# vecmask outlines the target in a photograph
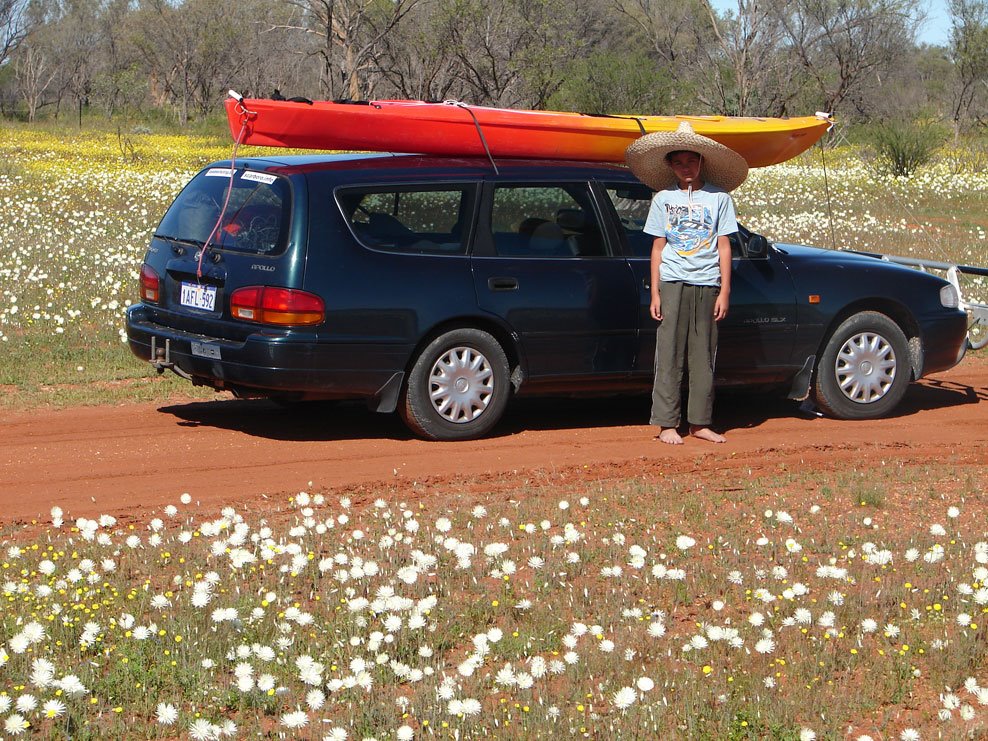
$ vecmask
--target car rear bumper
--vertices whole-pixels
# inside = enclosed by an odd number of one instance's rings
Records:
[[[393,344],[347,343],[328,341],[311,332],[266,334],[262,329],[240,341],[219,339],[159,325],[150,320],[143,306],[137,305],[127,310],[126,325],[129,346],[134,355],[155,365],[161,370],[173,365],[179,374],[190,378],[195,383],[233,391],[241,395],[288,396],[299,398],[378,398],[386,388],[400,382],[412,348]]]

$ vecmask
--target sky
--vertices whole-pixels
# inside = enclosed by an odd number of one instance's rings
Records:
[[[950,22],[945,0],[927,0],[923,4],[927,12],[927,20],[920,32],[918,40],[927,44],[944,46],[948,43],[950,30]]]
[[[950,24],[946,6],[946,0],[920,0],[920,5],[927,11],[927,19],[920,31],[918,37],[918,42],[933,45],[946,45],[948,41]],[[711,0],[711,4],[718,11],[737,8],[736,0]]]

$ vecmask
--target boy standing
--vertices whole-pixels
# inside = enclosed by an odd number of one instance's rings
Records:
[[[641,137],[628,148],[626,158],[630,168],[641,181],[656,191],[643,231],[654,236],[650,262],[651,316],[658,321],[652,406],[650,422],[660,428],[659,440],[668,444],[683,444],[679,431],[684,360],[688,368],[687,419],[691,436],[719,444],[727,439],[711,429],[713,398],[713,373],[717,342],[717,323],[727,316],[730,296],[731,250],[728,236],[738,230],[733,202],[728,192],[739,186],[747,176],[748,165],[742,156],[707,137],[696,134],[686,121],[674,132],[658,132]]]

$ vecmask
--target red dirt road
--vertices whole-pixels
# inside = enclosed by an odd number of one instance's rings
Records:
[[[526,400],[514,404],[493,438],[462,443],[431,443],[411,438],[396,418],[369,413],[359,406],[285,411],[265,401],[180,401],[166,405],[138,404],[0,413],[0,523],[23,523],[48,518],[51,507],[58,505],[71,517],[107,513],[128,520],[176,502],[184,491],[204,505],[246,504],[258,509],[284,503],[286,496],[302,490],[352,493],[362,498],[401,491],[404,498],[414,480],[435,492],[470,489],[482,492],[499,491],[557,477],[605,479],[688,471],[704,476],[746,475],[787,466],[828,470],[900,460],[918,463],[945,462],[988,465],[988,356],[971,356],[956,368],[913,385],[893,418],[864,422],[844,422],[802,415],[795,403],[752,396],[720,395],[716,411],[718,426],[730,439],[721,447],[691,439],[676,448],[659,443],[647,423],[647,399],[595,400]]]

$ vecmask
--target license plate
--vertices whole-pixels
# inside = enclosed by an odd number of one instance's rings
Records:
[[[184,306],[209,311],[214,311],[216,296],[216,287],[183,282],[181,282],[180,303]]]
[[[191,351],[194,356],[218,360],[222,359],[221,358],[220,346],[200,341],[191,341]]]

